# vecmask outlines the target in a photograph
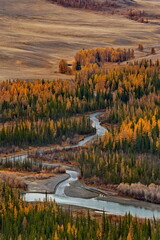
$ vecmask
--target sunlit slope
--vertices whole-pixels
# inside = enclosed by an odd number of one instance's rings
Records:
[[[136,46],[140,43],[151,46],[155,44],[158,48],[159,40],[159,26],[147,24],[143,24],[132,21],[120,16],[114,15],[110,16],[86,11],[68,9],[52,4],[48,1],[44,0],[6,0],[1,0],[0,5],[0,73],[1,71],[0,80],[11,78],[20,78],[27,79],[46,78],[51,79],[55,76],[60,76],[54,73],[57,68],[57,65],[60,58],[72,59],[76,51],[83,48],[91,47],[104,46],[125,47]]]

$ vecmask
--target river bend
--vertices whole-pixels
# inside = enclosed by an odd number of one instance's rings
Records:
[[[78,180],[78,171],[66,170],[66,172],[69,176],[69,178],[61,183],[57,186],[55,194],[49,194],[47,195],[49,199],[55,200],[57,203],[62,204],[66,204],[68,205],[84,207],[92,209],[99,211],[104,211],[109,214],[121,215],[125,215],[126,213],[130,213],[131,215],[136,216],[142,218],[160,218],[160,210],[152,210],[140,207],[136,207],[131,205],[131,202],[127,205],[120,204],[116,202],[106,201],[102,200],[98,200],[97,198],[86,199],[66,196],[65,193],[65,188],[70,185],[70,183],[74,182]],[[83,146],[88,142],[94,139],[94,138],[103,136],[107,130],[102,126],[101,127],[100,122],[97,117],[97,116],[103,112],[97,112],[89,115],[93,127],[96,128],[96,134],[89,136],[86,137],[77,144],[71,146],[66,146],[65,149],[70,148],[74,148],[79,146]],[[43,201],[46,197],[46,195],[42,193],[26,193],[24,197],[26,201]],[[16,160],[22,161],[27,157],[27,153],[23,155],[12,156],[9,158]]]

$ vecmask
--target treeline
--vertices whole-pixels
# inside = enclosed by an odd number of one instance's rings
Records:
[[[140,182],[146,185],[151,183],[160,184],[160,165],[159,158],[155,156],[146,154],[126,154],[123,152],[118,152],[111,149],[106,152],[101,150],[96,146],[94,146],[87,149],[83,149],[73,152],[65,152],[63,157],[63,153],[61,153],[61,159],[67,162],[72,160],[78,164],[81,170],[82,177],[92,184],[112,184],[129,183],[133,183]]]
[[[49,201],[45,201],[41,203],[28,203],[21,199],[20,193],[17,189],[11,188],[8,184],[0,183],[0,199],[1,197],[0,206],[0,230],[1,232],[0,239],[5,240],[51,240],[51,239],[58,240],[82,240],[86,239],[101,240],[136,240],[134,239],[142,240],[146,240],[150,239],[159,240],[160,236],[160,224],[157,220],[152,221],[148,220],[139,220],[128,215],[121,217],[114,217],[103,214],[102,220],[96,220],[91,217],[89,213],[78,216],[72,215],[71,211],[64,211],[53,202]]]
[[[123,3],[116,2],[112,0],[99,1],[97,0],[48,0],[51,2],[67,8],[74,8],[91,10],[96,11],[103,11],[107,12],[111,14],[123,15],[127,17],[132,20],[137,21],[141,23],[148,23],[148,17],[153,17],[152,15],[148,15],[144,10],[141,10],[134,8],[129,7],[131,6],[131,5],[135,7],[137,5],[136,2],[130,1],[129,0],[128,8],[126,9],[124,9]]]
[[[123,5],[126,5],[126,3],[121,2],[116,2],[112,0],[99,1],[97,0],[47,0],[55,4],[68,8],[74,8],[90,10],[95,11],[104,11],[110,14],[124,15],[126,17],[132,20],[137,21],[141,23],[147,23],[149,22],[148,18],[152,18],[155,17],[151,14],[147,14],[144,10],[140,10],[135,8],[131,8],[130,6],[134,7],[138,4],[134,1],[129,1],[127,10],[125,9]]]
[[[30,120],[12,122],[3,124],[0,130],[0,147],[16,145],[14,146],[36,145],[40,145],[54,143],[60,143],[65,140],[69,137],[70,138],[74,137],[75,134],[83,135],[84,134],[91,134],[95,132],[94,128],[92,128],[90,121],[86,116],[82,116],[84,117],[68,118],[64,118],[56,121],[48,119],[47,120],[29,121]]]
[[[148,23],[148,17],[151,17],[143,10],[142,12],[142,10],[130,8],[127,13],[127,14],[129,18],[129,19],[143,23]]]
[[[107,106],[111,101],[111,97],[106,93],[98,92],[98,90],[95,98],[94,91],[94,86],[90,86],[89,82],[79,81],[78,76],[75,81],[70,80],[62,81],[64,80],[44,81],[40,81],[28,82],[20,80],[14,81],[10,81],[0,82],[0,122],[12,121],[16,121],[17,119],[37,121],[40,119],[45,119],[47,122],[47,119],[56,120],[69,117],[77,113],[83,113],[89,111],[103,108]]]
[[[90,64],[97,64],[100,66],[101,66],[105,63],[110,62],[121,62],[129,60],[134,58],[134,50],[132,49],[123,49],[117,48],[119,49],[109,48],[95,48],[91,49],[87,49],[81,50],[75,54],[75,60],[73,64],[73,69],[75,70],[79,70],[84,66],[86,66]]]
[[[146,186],[140,183],[133,183],[130,185],[126,183],[121,183],[118,187],[118,191],[122,194],[127,195],[133,197],[137,199],[144,200],[150,202],[159,204],[160,202],[160,187],[159,185],[151,184],[148,186]]]
[[[119,6],[115,3],[116,2],[106,0],[106,1],[103,2],[95,0],[49,0],[53,3],[55,3],[57,4],[65,7],[78,8],[91,10],[102,11],[106,10],[110,11],[109,7],[113,7],[115,8]]]
[[[49,173],[62,174],[66,172],[66,170],[64,167],[48,165],[39,160],[37,162],[37,158],[38,154],[36,154],[36,159],[32,157],[29,157],[23,160],[16,159],[8,157],[6,157],[0,160],[0,170],[2,170],[1,175],[1,179],[5,179],[3,175],[3,172],[5,176],[5,171],[7,170],[11,172],[25,172],[40,173],[44,173],[42,174]],[[5,181],[9,182],[8,181],[7,178]],[[32,155],[33,157],[33,154]],[[12,177],[12,174],[11,175]]]
[[[7,170],[5,169],[9,170],[21,172],[25,171],[32,172],[42,172],[40,171],[44,170],[44,165],[43,167],[42,165],[42,162],[34,161],[31,159],[27,159],[23,161],[13,160],[10,159],[6,157],[6,158],[0,160],[0,169],[3,170]],[[46,171],[48,169],[46,168],[45,168]]]

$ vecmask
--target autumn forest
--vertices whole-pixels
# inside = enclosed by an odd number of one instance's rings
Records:
[[[72,77],[66,80],[56,79],[51,81],[45,80],[27,81],[18,79],[18,80],[0,81],[0,153],[3,157],[0,163],[0,170],[2,175],[0,185],[0,240],[51,240],[82,240],[86,239],[105,240],[160,240],[160,222],[155,219],[141,219],[128,214],[121,216],[107,215],[105,212],[97,216],[93,211],[82,211],[60,206],[46,197],[45,202],[28,202],[22,197],[27,191],[28,185],[21,180],[17,181],[11,174],[29,174],[41,174],[41,179],[46,178],[47,174],[51,174],[48,178],[67,172],[65,168],[50,167],[55,163],[69,165],[79,170],[79,180],[84,184],[112,191],[119,196],[155,204],[160,204],[160,74],[160,64],[158,59],[154,61],[145,59],[135,61],[134,49],[95,48],[93,49],[84,49],[77,52],[71,65],[65,59],[61,59],[59,63],[59,71]],[[103,136],[94,138],[84,146],[75,147],[78,142],[96,133],[96,129],[88,115],[97,111],[101,111],[97,118],[106,130]],[[29,155],[27,160],[21,162],[11,161],[10,154],[15,155],[23,149],[28,151],[31,147],[34,151]],[[9,172],[9,178],[3,176],[4,172]],[[40,152],[36,151],[38,147],[43,149],[48,148]],[[55,1],[59,4],[64,4],[66,1]],[[68,149],[64,147],[70,145]]]

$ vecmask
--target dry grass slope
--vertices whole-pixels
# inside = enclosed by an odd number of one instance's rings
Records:
[[[0,80],[4,80],[10,78],[37,79],[38,78],[52,79],[55,77],[63,77],[56,73],[59,59],[64,58],[70,60],[72,60],[77,50],[84,48],[101,47],[113,46],[114,47],[136,47],[140,43],[147,45],[143,55],[148,53],[151,46],[155,46],[157,50],[160,49],[159,38],[159,26],[154,24],[143,24],[132,21],[121,16],[104,14],[65,8],[52,4],[45,0],[20,0],[0,0],[0,56]],[[159,1],[144,1],[138,0],[138,3],[142,4],[145,10],[150,9],[155,12],[159,12]],[[124,4],[125,4],[125,0],[121,0]],[[69,76],[62,76],[65,78]]]

